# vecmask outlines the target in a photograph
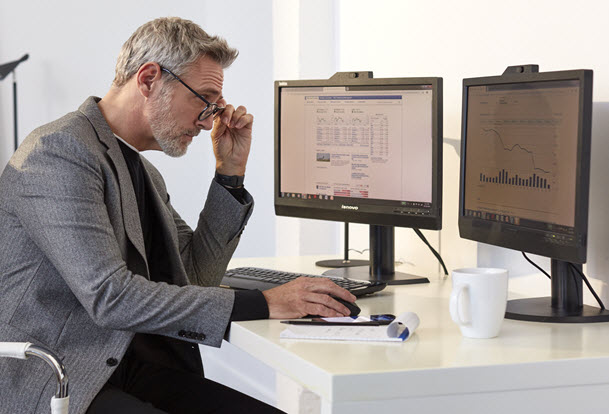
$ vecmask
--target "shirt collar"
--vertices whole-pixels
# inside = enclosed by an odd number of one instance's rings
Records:
[[[122,138],[116,134],[114,132],[114,136],[119,140],[124,143],[127,147],[138,153],[140,152],[133,146],[127,142]]]

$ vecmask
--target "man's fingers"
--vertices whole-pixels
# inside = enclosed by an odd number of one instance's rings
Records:
[[[305,284],[305,288],[311,291],[316,292],[323,293],[335,296],[345,300],[349,302],[354,302],[357,298],[347,290],[339,286],[329,279],[319,278],[308,278],[305,277],[297,279],[298,280],[303,279],[303,283]]]
[[[233,105],[228,104],[219,116],[222,124],[231,128],[241,129],[247,126],[252,126],[254,118],[252,114],[247,113],[247,109],[243,106],[239,106],[236,110]]]
[[[339,317],[348,316],[350,312],[344,313],[340,312],[327,307],[320,304],[311,303],[307,303],[305,307],[307,315],[314,315],[322,317]]]
[[[222,112],[221,116],[221,120],[224,125],[229,126],[234,112],[235,112],[235,109],[233,105],[228,104]]]
[[[251,114],[247,114],[247,109],[243,106],[239,106],[236,110],[233,105],[227,104],[221,115],[222,123],[232,128],[241,128],[248,124],[253,122],[253,117]]]
[[[211,135],[212,138],[218,137],[223,135],[227,128],[227,125],[222,121],[220,117],[218,117],[214,119],[214,124]]]
[[[248,114],[246,108],[243,106],[239,106],[232,114],[231,118],[229,121],[229,127],[239,129],[253,122],[253,116],[250,114]]]
[[[355,297],[351,293],[337,285],[329,279],[320,278],[300,277],[300,278],[280,286],[262,292],[266,299],[269,307],[270,318],[296,318],[308,315],[319,315],[325,317],[329,317],[346,316],[350,314],[350,310],[331,296],[350,302],[355,302]]]
[[[253,123],[253,115],[249,114],[245,114],[239,118],[238,121],[235,121],[235,128],[240,129],[248,125],[254,124]]]
[[[345,306],[330,296],[326,294],[314,293],[312,292],[308,294],[302,299],[312,304],[321,305],[327,313],[329,309],[339,314],[338,316],[347,316],[350,314],[350,310]],[[315,314],[322,316],[327,316],[320,313],[310,313]],[[314,307],[319,308],[319,305]]]

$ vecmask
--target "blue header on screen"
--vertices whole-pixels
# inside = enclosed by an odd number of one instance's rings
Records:
[[[305,99],[316,98],[320,100],[378,100],[382,99],[393,100],[401,100],[403,96],[397,95],[366,95],[364,96],[306,96]]]

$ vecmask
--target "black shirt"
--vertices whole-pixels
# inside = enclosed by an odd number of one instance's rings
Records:
[[[168,238],[163,236],[163,229],[155,225],[159,220],[151,197],[152,184],[148,180],[139,153],[128,147],[122,140],[117,140],[125,159],[132,181],[137,201],[149,270],[150,281],[172,283],[171,270],[173,266],[166,252],[165,242]],[[269,317],[268,306],[264,297],[259,290],[250,291],[235,291],[235,297],[231,317],[232,321],[259,319],[264,319]],[[243,203],[244,188],[238,189],[227,189],[239,202]]]

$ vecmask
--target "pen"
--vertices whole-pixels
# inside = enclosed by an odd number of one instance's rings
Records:
[[[285,321],[280,322],[285,324],[302,325],[311,325],[332,326],[380,326],[380,323],[372,321],[360,322],[329,322],[319,321],[297,320],[289,320]]]

